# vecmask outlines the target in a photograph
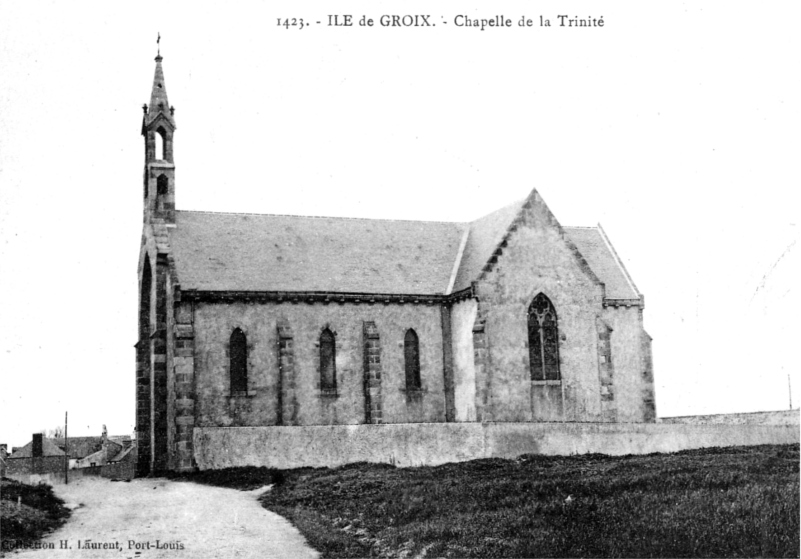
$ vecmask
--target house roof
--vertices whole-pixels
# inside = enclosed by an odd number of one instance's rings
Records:
[[[464,289],[477,279],[506,235],[525,203],[525,198],[470,223],[432,222],[181,211],[176,212],[176,227],[168,229],[179,282],[183,290],[262,292],[266,291],[430,295],[447,294],[455,270],[452,293]],[[606,297],[610,299],[639,299],[639,294],[600,227],[562,227],[565,233],[606,288]]]
[[[122,460],[132,452],[134,447],[130,445],[128,448],[124,448],[120,451],[114,456],[108,459],[109,462],[118,462]]]
[[[179,281],[183,290],[220,291],[308,291],[351,293],[411,294],[443,294],[447,288],[465,224],[454,223],[357,219],[325,217],[212,213],[177,211],[176,227],[170,229],[171,244]]]
[[[102,437],[98,436],[92,436],[88,437],[67,437],[68,444],[67,451],[71,458],[82,458],[99,450],[102,444]],[[64,444],[64,437],[60,438],[50,438],[46,439],[57,446],[63,451],[65,447]]]
[[[42,456],[63,456],[66,454],[49,439],[43,438],[42,441]],[[24,446],[15,450],[9,458],[27,458],[32,457],[32,450],[33,440]]]
[[[88,436],[86,437],[67,437],[68,446],[67,451],[70,457],[80,459],[96,452],[102,448],[102,436]],[[108,441],[119,446],[123,446],[123,441],[130,440],[130,435],[122,435],[120,436],[111,436],[107,437]],[[60,438],[49,438],[47,439],[63,451],[65,450],[64,437]]]
[[[80,459],[81,463],[90,463],[90,464],[94,461],[98,461],[104,459],[104,454],[102,449],[101,449]]]
[[[603,231],[600,227],[562,227],[566,234],[576,246],[592,270],[605,285],[605,298],[610,299],[639,299],[640,295],[617,256]]]

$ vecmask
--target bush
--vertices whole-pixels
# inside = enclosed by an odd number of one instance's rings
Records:
[[[71,512],[64,506],[64,502],[54,494],[51,486],[45,484],[29,485],[6,478],[2,478],[0,485],[0,534],[2,534],[2,550],[7,550],[29,546],[41,539],[44,534],[53,530],[65,522]]]

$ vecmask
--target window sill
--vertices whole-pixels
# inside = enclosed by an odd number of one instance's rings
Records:
[[[258,395],[256,390],[249,390],[247,391],[242,391],[232,392],[229,397],[232,399],[237,399],[251,397]]]
[[[561,385],[563,381],[559,380],[532,380],[530,381],[532,385]]]
[[[340,395],[337,390],[338,389],[320,389],[319,396],[322,398],[330,398],[335,399],[339,397]]]

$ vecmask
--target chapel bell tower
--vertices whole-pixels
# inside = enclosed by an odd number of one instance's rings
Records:
[[[176,127],[174,119],[174,107],[169,106],[160,51],[155,59],[156,67],[149,106],[143,105],[144,116],[142,126],[142,134],[145,139],[144,202],[144,221],[175,224],[175,169],[173,157],[173,137]]]

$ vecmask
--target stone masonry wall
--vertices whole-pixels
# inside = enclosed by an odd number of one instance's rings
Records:
[[[515,458],[524,454],[561,455],[600,453],[611,455],[642,454],[657,452],[674,452],[687,449],[744,445],[799,443],[798,426],[776,425],[679,425],[612,423],[456,423],[405,425],[345,425],[290,427],[197,428],[195,432],[195,457],[200,470],[242,466],[263,466],[284,469],[304,467],[333,467],[361,461],[393,464],[400,467],[432,465],[486,458]]]
[[[165,470],[188,470],[194,468],[192,449],[192,430],[194,426],[194,341],[191,304],[176,305],[174,298],[176,281],[169,241],[169,224],[159,222],[145,224],[140,255],[140,300],[139,339],[137,345],[137,414],[136,425],[138,444],[137,475],[142,476]]]
[[[602,420],[608,422],[617,422],[617,410],[615,396],[615,376],[614,363],[612,357],[611,337],[613,330],[606,322],[599,318],[596,320],[598,332],[598,342],[599,376],[601,387],[601,400]]]
[[[170,448],[172,449],[170,465],[171,469],[188,470],[193,468],[192,443],[192,432],[195,421],[195,404],[194,381],[195,376],[193,308],[190,302],[182,302],[173,306],[174,310],[170,318],[168,331],[169,339],[173,340],[169,357],[170,416],[173,420],[170,426]]]
[[[38,457],[16,458],[7,458],[6,472],[9,477],[20,475],[53,473],[57,475],[63,475],[65,468],[66,456],[42,456]]]
[[[363,322],[363,362],[364,366],[363,373],[364,393],[365,423],[379,424],[383,422],[381,382],[381,348],[380,335],[374,321]]]
[[[167,469],[170,445],[168,443],[168,398],[167,320],[168,312],[167,279],[168,275],[168,265],[166,255],[159,254],[157,258],[155,304],[155,327],[151,336],[153,352],[153,365],[151,381],[152,423],[151,425],[152,463],[152,471],[157,472]]]
[[[642,310],[636,306],[629,307],[607,307],[602,314],[604,322],[611,327],[610,339],[612,363],[614,370],[613,388],[617,422],[651,422],[655,421],[654,402],[654,380],[649,361],[650,358],[643,344],[643,338],[647,336],[642,327]]]
[[[602,421],[600,402],[596,318],[601,313],[603,292],[599,282],[563,235],[560,227],[540,198],[535,197],[524,212],[515,229],[496,253],[491,269],[485,271],[476,288],[479,301],[478,322],[483,322],[488,350],[485,374],[476,366],[476,382],[479,387],[486,382],[489,391],[490,413],[479,419],[497,421]],[[528,345],[528,307],[539,292],[544,293],[553,304],[558,318],[559,354],[561,381],[531,381]],[[488,379],[479,378],[484,374],[489,375]]]
[[[410,304],[269,303],[239,302],[226,303],[195,303],[193,329],[194,340],[195,426],[238,426],[358,424],[365,423],[365,340],[365,322],[372,322],[379,343],[381,422],[386,423],[445,422],[445,406],[441,317],[438,305]],[[237,326],[246,334],[248,351],[248,395],[231,397],[228,346],[231,333]],[[327,326],[335,334],[337,391],[334,395],[320,390],[319,336]],[[419,337],[422,389],[411,394],[406,392],[404,366],[404,335],[412,327]]]
[[[135,474],[134,468],[134,464],[132,460],[126,460],[121,462],[103,465],[100,469],[100,474],[103,478],[129,480],[133,478]],[[71,473],[75,471],[74,469]]]
[[[460,422],[469,421],[476,421],[476,384],[473,339],[473,326],[475,322],[477,310],[477,302],[471,298],[452,305],[451,312],[454,384],[455,420]]]
[[[798,409],[788,410],[742,413],[717,414],[686,416],[662,417],[658,419],[658,423],[687,424],[702,424],[713,425],[718,424],[741,425],[791,425],[798,426],[801,418],[801,413]]]
[[[147,475],[150,470],[151,444],[150,440],[151,428],[151,355],[152,351],[150,339],[152,316],[152,292],[153,288],[152,269],[149,258],[145,252],[139,279],[140,291],[138,340],[136,346],[136,377],[135,381],[136,399],[136,427],[139,449],[137,467],[137,475]]]

